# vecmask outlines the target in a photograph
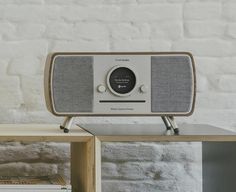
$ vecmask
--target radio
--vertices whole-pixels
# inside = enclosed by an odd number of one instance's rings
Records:
[[[130,115],[135,116],[148,116],[155,115],[165,117],[169,117],[169,123],[172,116],[187,116],[192,114],[195,102],[196,86],[196,79],[194,62],[193,57],[190,53],[184,52],[173,52],[167,53],[163,52],[138,53],[140,52],[118,53],[84,53],[80,53],[53,53],[48,55],[45,70],[45,95],[47,107],[54,115],[67,117],[62,126],[65,132],[69,131],[68,129],[74,116],[102,116],[119,116],[123,115],[128,116]]]

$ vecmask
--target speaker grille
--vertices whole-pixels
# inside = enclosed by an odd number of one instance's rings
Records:
[[[53,78],[52,82],[54,105],[56,112],[69,112],[73,113],[84,112],[92,112],[93,108],[93,57],[89,56],[57,56],[54,61]]]
[[[192,64],[190,58],[187,56],[151,56],[151,89],[152,105],[151,103],[152,112],[170,113],[181,112],[186,113],[190,112],[192,104],[193,95],[192,93],[193,85],[192,81],[193,77],[192,68]]]

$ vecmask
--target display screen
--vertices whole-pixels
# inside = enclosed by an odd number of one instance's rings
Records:
[[[128,68],[124,67],[119,67],[112,71],[109,78],[110,87],[117,93],[122,94],[126,94],[132,91],[134,88],[136,84],[136,77],[133,71]]]

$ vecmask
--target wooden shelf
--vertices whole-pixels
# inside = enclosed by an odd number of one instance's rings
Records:
[[[79,128],[78,126],[72,127],[70,133],[64,133],[61,129],[60,131],[59,125],[47,124],[1,124],[0,127],[0,141],[8,141],[17,142],[21,141],[26,142],[76,142],[85,142],[89,140],[94,136],[83,129]]]
[[[231,131],[225,130],[224,129],[208,125],[200,124],[185,124],[179,125],[180,135],[166,135],[166,130],[164,125],[154,124],[115,124],[81,124],[80,127],[89,132],[95,136],[101,141],[128,141],[126,142],[133,141],[157,141],[188,142],[193,141],[191,142],[214,141],[236,141],[236,133]]]
[[[236,132],[229,131],[216,127],[208,125],[196,124],[197,125],[189,124],[185,124],[179,125],[180,133],[179,135],[166,135],[166,129],[164,125],[152,124],[117,124],[82,124],[78,126],[91,133],[91,134],[95,136],[95,143],[94,141],[95,149],[95,192],[102,192],[102,188],[101,183],[102,183],[101,174],[101,142],[133,142],[131,141],[140,142],[138,141],[145,142],[203,142],[203,151],[212,144],[217,143],[232,143],[230,141],[236,142]],[[213,170],[218,169],[217,167],[226,166],[231,163],[226,160],[225,160],[215,165],[213,161]],[[208,159],[212,154],[213,158],[215,154],[210,151],[204,152],[204,158]],[[208,179],[212,179],[212,175],[207,173],[204,177],[205,177],[206,183],[208,183]],[[209,166],[208,161],[204,160],[203,165]],[[204,187],[207,188],[208,184],[205,184]],[[224,151],[227,151],[227,148],[223,148]],[[225,174],[227,179],[229,174]],[[219,178],[224,178],[224,176]],[[229,184],[232,185],[232,183]]]
[[[131,141],[158,142],[166,141],[169,142],[190,142],[194,141],[198,142],[221,141],[219,142],[232,141],[236,141],[236,133],[212,126],[208,125],[193,125],[187,124],[179,125],[180,129],[180,135],[166,135],[165,127],[163,125],[153,124],[142,124],[144,125],[136,124],[121,124],[117,125],[103,124],[85,124],[73,127],[68,134],[59,129],[59,125],[37,124],[0,124],[0,142],[6,142],[10,141],[15,142],[67,142],[71,143],[71,176],[72,192],[101,192],[101,142],[104,141],[127,142]]]
[[[94,172],[94,139],[93,135],[82,129],[77,126],[72,127],[69,133],[64,133],[61,129],[60,131],[59,125],[45,124],[0,124],[0,142],[69,142],[71,146],[71,178],[72,192],[94,192],[95,190],[94,185],[95,181]]]

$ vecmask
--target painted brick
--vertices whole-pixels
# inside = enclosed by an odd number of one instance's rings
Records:
[[[155,39],[151,40],[151,50],[155,52],[162,52],[171,51],[171,45],[172,47],[171,41],[160,39]]]
[[[8,74],[13,75],[32,75],[37,74],[38,70],[39,71],[41,63],[40,65],[40,61],[41,62],[37,57],[25,57],[23,56],[18,58],[12,59],[12,60],[9,64],[8,70]]]
[[[46,41],[42,40],[33,40],[31,41],[27,40],[25,41],[20,41],[0,42],[0,57],[3,58],[9,59],[16,58],[24,56],[31,56],[37,57],[44,56],[47,54],[48,44]]]
[[[0,79],[1,84],[0,89],[1,96],[0,103],[0,109],[1,107],[3,111],[4,109],[5,108],[19,108],[22,103],[22,94],[20,88],[20,82],[18,77],[15,77],[1,76]]]
[[[189,19],[203,20],[214,19],[219,19],[221,15],[221,6],[220,2],[189,2],[185,4],[184,5],[184,18],[188,20]]]
[[[104,142],[103,144],[102,153],[104,162],[105,161],[127,161],[125,160],[134,161],[154,161],[161,158],[160,154],[157,153],[157,150],[159,146],[153,146],[149,144],[141,143],[137,144],[123,143],[109,143]],[[162,150],[161,145],[159,149]]]
[[[175,40],[179,39],[183,37],[183,23],[180,21],[171,21],[167,20],[169,21],[164,21],[156,22],[151,24],[152,30],[151,36],[152,38],[165,39]]]
[[[226,2],[223,7],[223,14],[224,18],[225,18],[231,21],[236,21],[236,15],[235,8],[236,10],[236,5],[235,1],[231,1],[233,2],[228,2],[228,3]]]
[[[196,75],[197,83],[197,92],[202,92],[209,91],[210,87],[209,83],[208,78],[200,74],[198,74]]]
[[[94,40],[105,39],[109,39],[109,35],[108,31],[106,27],[100,23],[77,23],[75,27],[75,35],[74,35],[76,39],[79,38]]]
[[[236,67],[235,62],[236,64],[236,58],[234,57],[225,57],[217,58],[199,57],[195,57],[196,65],[197,72],[204,75],[205,76],[210,74],[214,76],[215,75],[232,74],[230,75],[236,74]]]
[[[152,180],[156,181],[161,180],[174,180],[178,174],[178,173],[187,174],[193,174],[195,177],[197,172],[199,177],[201,174],[201,162],[199,161],[199,165],[195,162],[191,164],[186,162],[187,163],[169,162],[148,163],[134,162],[130,162],[118,164],[119,165],[112,164],[112,166],[107,163],[102,164],[102,177],[103,179],[122,180],[126,181],[127,180]],[[194,172],[189,172],[188,170],[192,170]],[[200,155],[199,159],[202,157]],[[186,168],[188,165],[188,169]]]
[[[6,0],[0,0],[0,4],[6,5],[7,4],[13,4],[11,5],[20,4],[18,5],[27,4],[43,4],[44,1],[42,0],[10,0],[4,1]]]
[[[41,148],[40,155],[43,162],[57,163],[68,162],[70,159],[70,144],[66,143],[45,143]]]
[[[165,3],[169,1],[165,0],[137,0],[138,3],[143,4],[150,4],[161,3]],[[179,0],[175,0],[177,1]]]
[[[8,62],[7,60],[0,60],[0,74],[2,75],[6,74],[7,70]]]
[[[61,15],[60,15],[64,20],[69,21],[101,21],[105,22],[110,21],[119,21],[121,16],[120,8],[116,6],[110,5],[105,5],[101,6],[97,5],[98,6],[90,6],[86,7],[80,6],[65,6],[61,7]]]
[[[7,5],[3,6],[2,4],[3,7],[0,6],[0,10],[2,9],[3,13],[2,11],[3,18],[8,20],[12,22],[31,22],[40,23],[52,20],[58,20],[60,17],[60,11],[61,11],[60,7],[56,6],[48,6],[28,5],[21,6],[17,5]]]
[[[213,92],[209,90],[207,91],[209,92],[198,93],[198,97],[196,101],[197,103],[196,105],[202,108],[203,109],[222,109],[222,110],[226,109],[230,109],[236,107],[236,102],[234,98],[236,98],[236,94],[234,93],[223,93]]]
[[[125,23],[122,23],[118,24],[114,24],[110,25],[112,38],[117,39],[137,39],[148,38],[150,35],[150,25],[148,24],[139,24]]]
[[[225,32],[226,24],[219,21],[187,21],[185,24],[186,35],[189,37],[195,38],[199,38],[204,37],[204,38],[208,37],[211,38],[215,36],[223,36],[224,32]]]
[[[74,0],[66,0],[68,1],[61,0],[57,0],[49,1],[51,0],[46,0],[45,3],[45,4],[56,5],[72,5],[76,4],[76,1]]]
[[[102,179],[104,180],[112,178],[110,177],[114,178],[119,179],[119,175],[117,169],[117,165],[115,163],[107,162],[103,162],[102,165],[102,170],[101,175],[102,173]]]
[[[37,163],[33,163],[31,164],[19,162],[16,163],[12,162],[14,163],[2,164],[0,166],[0,175],[5,176],[34,176],[36,175],[43,176],[57,174],[57,165],[55,164]]]
[[[167,40],[158,39],[155,39],[151,40],[151,42],[148,40],[114,40],[112,43],[112,50],[115,51],[152,51],[167,51],[171,50],[171,42]]]
[[[74,26],[73,24],[69,24],[62,22],[51,22],[49,26],[48,24],[45,34],[45,36],[50,39],[67,40],[72,40],[74,37]]]
[[[211,57],[210,58],[206,57],[195,57],[195,64],[196,70],[199,76],[201,74],[204,78],[207,75],[212,74],[214,74],[212,75],[221,73],[220,66],[222,63],[221,58],[217,58]],[[227,64],[225,63],[222,65],[224,66]],[[233,65],[229,66],[230,67]]]
[[[39,24],[29,23],[21,24],[23,23],[16,25],[16,30],[14,36],[10,37],[9,36],[10,40],[15,40],[34,39],[38,39],[42,38],[43,34],[45,31],[45,25]]]
[[[235,51],[232,49],[234,48],[233,44],[229,41],[218,39],[209,39],[205,40],[193,39],[187,39],[183,40],[180,40],[173,43],[173,50],[176,51],[187,51],[191,52],[196,56],[222,57],[231,56],[233,55]]]
[[[45,109],[45,104],[43,86],[43,77],[41,76],[22,76],[21,78],[22,90],[24,98],[24,107],[27,109],[35,110],[36,109]]]
[[[92,40],[94,41],[88,40],[79,40],[75,41],[56,41],[54,45],[50,51],[64,51],[68,52],[88,51],[92,52],[93,51],[108,51],[110,46],[108,41],[106,40]]]
[[[171,192],[180,190],[184,192],[188,192],[189,191],[193,192],[197,192],[201,191],[201,186],[196,184],[193,179],[188,179],[190,180],[184,180],[179,182],[175,180],[159,181],[158,182],[152,181],[144,181],[140,182],[134,181],[118,181],[114,180],[103,181],[102,186],[103,191],[106,192],[112,191],[114,192],[118,192],[122,191],[127,192],[131,191],[134,192],[146,191],[151,192],[161,191],[166,192]],[[176,183],[179,183],[178,187],[177,187]]]
[[[219,80],[219,87],[220,91],[227,92],[236,92],[236,79],[235,75],[222,75]]]
[[[8,146],[0,147],[0,162],[3,163],[9,162],[26,161],[32,161],[39,160],[40,158],[39,154],[39,150],[38,146],[34,145],[30,145],[26,146]]]
[[[150,51],[151,47],[150,45],[150,41],[148,40],[113,40],[112,45],[112,51],[121,51],[119,52],[126,51]]]
[[[8,22],[0,22],[0,32],[2,39],[8,38],[9,36],[13,35],[16,29],[16,26],[15,25]]]
[[[52,23],[48,28],[46,32],[46,36],[52,39],[56,39],[63,40],[63,39],[68,40],[75,40],[79,39],[90,40],[109,39],[109,35],[108,30],[104,25],[97,23],[84,23],[82,22],[75,25],[74,24],[58,23]]]
[[[125,21],[137,21],[141,22],[146,21],[154,21],[173,20],[180,20],[182,17],[182,7],[179,5],[173,4],[169,4],[147,5],[145,4],[141,6],[137,5],[138,6],[126,6],[124,9],[122,16],[122,20]]]
[[[137,1],[135,0],[104,0],[102,1],[106,4],[118,4],[118,5],[122,4],[126,5],[127,4],[137,4]]]
[[[226,32],[228,36],[235,39],[236,37],[236,23],[232,23],[228,24],[228,26]]]

